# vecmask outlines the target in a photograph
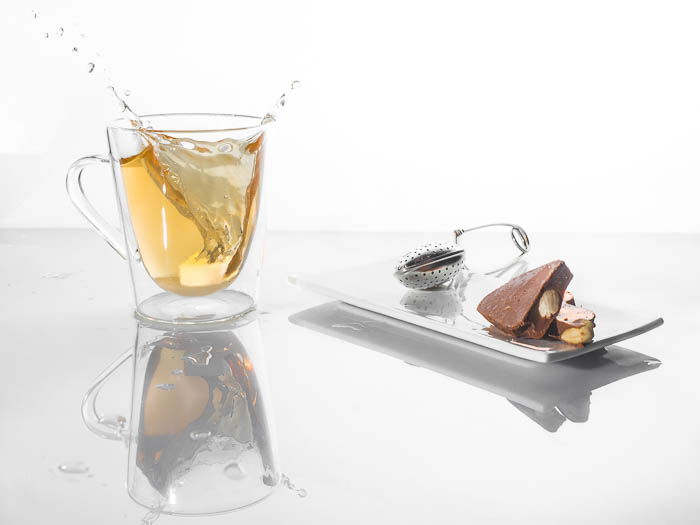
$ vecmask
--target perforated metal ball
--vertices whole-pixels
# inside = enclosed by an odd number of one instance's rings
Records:
[[[464,254],[464,249],[454,243],[440,242],[434,242],[422,246],[405,254],[399,261],[394,276],[405,286],[412,289],[427,289],[436,287],[451,280],[461,271]]]

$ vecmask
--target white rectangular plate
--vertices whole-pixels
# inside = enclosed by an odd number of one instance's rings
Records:
[[[504,283],[513,276],[512,272],[499,278],[476,274],[466,276],[449,288],[427,291],[408,290],[393,278],[393,262],[383,262],[325,274],[290,276],[289,282],[303,288],[352,305],[426,328],[514,356],[543,363],[559,361],[590,352],[644,333],[663,324],[663,318],[617,309],[581,300],[576,296],[577,303],[596,312],[595,340],[585,345],[571,345],[555,340],[539,340],[496,337],[488,332],[489,323],[476,311],[476,306],[486,294]],[[518,274],[526,269],[526,264],[520,264],[517,268]]]

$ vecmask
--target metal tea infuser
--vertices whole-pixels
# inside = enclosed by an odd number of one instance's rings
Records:
[[[402,284],[408,288],[420,290],[435,288],[454,279],[463,269],[469,269],[464,263],[465,251],[460,244],[460,238],[463,234],[477,230],[493,227],[507,226],[511,228],[510,235],[512,241],[520,253],[516,258],[516,260],[529,251],[530,245],[529,237],[523,228],[517,225],[508,223],[494,223],[474,227],[467,229],[458,229],[454,231],[455,243],[443,242],[434,242],[423,245],[405,254],[398,262],[394,275]],[[495,273],[503,269],[500,268],[487,273]],[[514,261],[510,261],[506,267],[510,267]]]

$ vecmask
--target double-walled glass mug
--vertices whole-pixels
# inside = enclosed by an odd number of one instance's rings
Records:
[[[217,114],[163,114],[141,116],[139,122],[121,118],[108,126],[109,157],[97,155],[82,158],[73,163],[67,174],[67,190],[76,207],[115,250],[129,262],[136,306],[136,315],[143,320],[182,324],[212,322],[233,319],[254,309],[256,304],[265,225],[262,209],[262,180],[267,124],[260,117]],[[92,206],[83,192],[81,178],[86,166],[111,163],[121,219],[122,233],[110,225]]]
[[[197,515],[223,513],[242,508],[262,500],[274,491],[281,480],[267,394],[259,322],[242,319],[235,327],[222,325],[213,330],[191,329],[168,331],[140,324],[134,349],[123,354],[99,376],[86,395],[82,405],[83,418],[89,429],[102,437],[126,442],[128,447],[127,490],[132,499],[141,505],[159,513],[183,515]],[[116,370],[133,357],[133,373],[130,415],[106,416],[100,413],[100,392]]]

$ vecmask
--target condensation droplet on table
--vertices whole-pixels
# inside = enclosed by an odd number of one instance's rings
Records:
[[[157,384],[155,388],[166,391],[171,391],[175,389],[177,387],[173,384],[169,383],[165,383],[161,384]]]
[[[281,483],[287,488],[296,494],[298,497],[303,498],[308,495],[308,491],[305,489],[297,487],[290,479],[286,474],[281,474]]]
[[[191,439],[196,441],[206,439],[210,437],[212,433],[207,431],[203,432],[192,431],[190,434]]]
[[[62,463],[58,465],[58,470],[63,473],[70,474],[85,474],[89,471],[89,467],[84,463],[80,461],[74,461]]]
[[[142,518],[141,523],[141,525],[151,525],[158,519],[160,515],[160,511],[158,510],[151,510]]]
[[[93,72],[95,68],[95,64],[91,62],[89,63],[88,64],[88,73],[92,73]]]
[[[245,468],[239,462],[234,462],[227,465],[224,469],[224,474],[229,478],[236,481],[244,479],[247,475]]]
[[[351,323],[343,324],[333,324],[332,327],[335,328],[343,328],[350,329],[354,331],[362,331],[365,327],[362,323],[358,322],[349,322]]]

